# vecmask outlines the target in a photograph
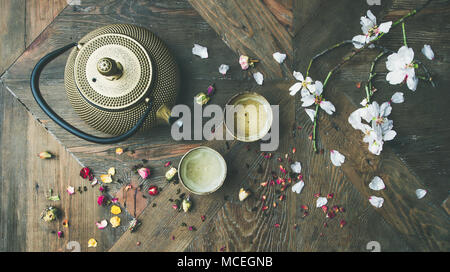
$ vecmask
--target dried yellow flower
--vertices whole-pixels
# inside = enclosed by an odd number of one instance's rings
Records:
[[[112,167],[108,169],[108,173],[110,176],[114,176],[115,174],[115,169],[116,168]]]
[[[94,238],[90,238],[92,239],[89,239],[88,243],[88,247],[95,247],[93,248],[97,247],[97,242]]]
[[[113,228],[115,228],[121,225],[120,224],[121,219],[117,216],[115,216],[111,218],[110,221],[111,224]]]
[[[120,155],[124,152],[122,148],[118,147],[118,149],[117,147],[115,151],[117,155]]]
[[[115,205],[114,204],[111,208],[111,213],[115,215],[120,214],[121,212],[121,210],[119,206]]]
[[[100,176],[101,181],[104,183],[110,183],[112,182],[112,178],[111,175],[107,174],[104,174]]]

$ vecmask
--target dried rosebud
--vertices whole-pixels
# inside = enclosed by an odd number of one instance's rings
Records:
[[[148,191],[148,193],[152,196],[154,196],[158,194],[159,192],[157,187],[155,186],[151,186]]]
[[[268,206],[266,205],[262,207],[263,212],[264,211],[268,209]]]
[[[41,213],[40,217],[43,221],[47,222],[51,222],[55,220],[59,217],[60,211],[55,207],[49,206]]]
[[[239,59],[239,63],[241,66],[242,70],[247,70],[249,67],[249,57],[247,56],[241,55]]]
[[[85,167],[80,170],[80,176],[84,179],[90,178],[88,179],[91,181],[92,181],[94,177],[93,176],[91,169],[87,167]]]
[[[177,169],[173,167],[172,167],[166,172],[165,176],[167,180],[167,181],[171,181],[176,175],[177,173]]]
[[[173,204],[172,207],[175,211],[176,210],[178,209],[178,205],[177,204]]]
[[[169,161],[165,163],[164,166],[165,167],[167,167],[171,165],[171,161]]]
[[[310,214],[306,211],[305,210],[302,217],[305,217],[309,215]]]
[[[211,96],[214,92],[215,90],[215,86],[214,84],[209,86],[208,87],[207,92],[207,96]]]
[[[191,202],[189,197],[185,199],[183,199],[182,204],[182,208],[184,212],[188,212],[190,209],[192,205],[192,202]]]
[[[273,202],[273,207],[276,208],[277,207],[277,203],[275,202]]]
[[[346,221],[345,220],[341,220],[340,223],[340,228],[342,228],[346,225]]]
[[[308,210],[309,209],[307,205],[301,205],[301,209],[306,210]]]
[[[57,234],[58,238],[62,238],[64,236],[62,231],[58,231]]]
[[[105,197],[106,196],[102,195],[98,197],[97,202],[99,206],[100,204],[100,206],[104,204],[105,202]]]
[[[262,182],[260,185],[263,187],[266,187],[268,184],[267,180],[266,182]]]
[[[296,153],[296,149],[295,147],[292,149],[292,153]]]
[[[335,213],[333,211],[329,211],[326,216],[326,217],[331,219],[335,217]]]
[[[282,201],[284,200],[285,196],[286,195],[280,195],[279,200]]]
[[[280,224],[278,223],[277,222],[274,226],[278,228],[279,226],[280,228]]]
[[[332,199],[334,195],[335,194],[330,193],[328,194],[327,195],[327,199]]]
[[[328,209],[329,208],[325,205],[321,206],[321,207],[324,213],[327,213]]]
[[[42,151],[44,152],[40,152],[38,155],[39,158],[42,159],[49,159],[53,158],[53,156],[50,152],[46,151]]]
[[[339,207],[336,205],[335,204],[332,208],[332,210],[336,213],[340,211]]]
[[[151,173],[149,169],[144,167],[140,168],[137,171],[139,175],[140,175],[142,179],[147,179],[150,175]]]
[[[210,97],[205,94],[206,93],[201,92],[197,94],[194,98],[196,103],[200,105],[203,105],[209,102],[210,98]]]
[[[246,190],[243,188],[241,188],[238,195],[239,196],[239,200],[242,201],[244,201],[251,193],[250,191]]]
[[[206,219],[206,216],[204,215],[203,216],[202,214],[201,219],[203,223]]]
[[[267,198],[267,196],[265,195],[262,196],[262,201],[265,201]]]
[[[62,221],[63,228],[64,227],[69,227],[69,223],[68,219],[66,219]]]

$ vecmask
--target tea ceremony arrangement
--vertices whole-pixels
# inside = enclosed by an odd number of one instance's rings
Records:
[[[216,269],[222,267],[276,267],[278,261],[269,256],[232,258],[224,252],[448,252],[450,248],[450,177],[449,69],[450,65],[450,2],[438,0],[343,1],[272,0],[224,1],[204,0],[162,1],[130,0],[2,0],[0,44],[1,187],[0,252],[184,252],[167,265],[173,268]],[[220,252],[212,258],[200,257],[202,252]]]

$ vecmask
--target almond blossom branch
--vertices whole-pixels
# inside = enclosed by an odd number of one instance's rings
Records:
[[[402,29],[403,37],[404,45],[407,46],[407,41],[406,37],[405,24],[406,23],[402,22]]]
[[[374,88],[372,83],[372,79],[375,77],[376,73],[373,73],[375,66],[377,62],[380,58],[386,54],[385,50],[375,57],[371,64],[368,80],[366,86],[365,85],[367,103],[370,103],[370,100],[374,92]]]

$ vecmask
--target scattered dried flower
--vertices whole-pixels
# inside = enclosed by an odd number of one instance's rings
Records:
[[[112,214],[117,215],[121,213],[121,210],[119,206],[115,205],[113,205],[110,210]]]
[[[303,180],[300,180],[300,181],[293,185],[292,187],[292,191],[298,194],[300,194],[304,186],[304,184]]]
[[[240,201],[243,201],[252,193],[248,190],[243,189],[245,188],[241,188],[238,195]]]
[[[85,167],[80,170],[80,175],[83,179],[87,179],[87,178],[91,181],[92,181],[94,177],[93,176],[91,169],[87,167]]]
[[[154,196],[158,194],[159,192],[158,188],[156,187],[158,186],[151,186],[148,191],[148,193],[152,196]]]
[[[371,204],[372,205],[377,208],[381,208],[383,204],[384,200],[382,197],[372,196],[370,198],[369,196],[369,201]]]
[[[147,179],[150,175],[151,173],[149,169],[144,167],[140,168],[137,171],[139,175],[140,175],[142,179]]]
[[[254,73],[253,72],[253,76],[255,80],[258,85],[262,85],[264,80],[264,77],[262,73],[258,72]]]
[[[118,155],[124,154],[122,153],[125,151],[121,148],[119,147],[115,149],[115,153]]]
[[[192,202],[188,196],[185,200],[184,198],[182,202],[182,207],[183,211],[187,213],[187,211],[188,213],[192,205]]]
[[[108,184],[106,183],[110,183],[112,182],[112,178],[111,175],[107,174],[103,174],[99,176],[101,177],[100,178],[102,182]]]
[[[369,184],[369,188],[373,190],[377,191],[385,189],[385,185],[383,181],[379,176],[375,176]]]
[[[219,67],[219,73],[223,74],[221,75],[226,75],[227,71],[229,70],[229,66],[225,64],[221,64]]]
[[[207,48],[202,46],[198,44],[194,44],[194,47],[192,49],[192,54],[196,55],[202,58],[202,59],[207,58],[208,58],[208,53]]]
[[[100,206],[104,204],[105,202],[105,196],[104,195],[100,195],[97,200],[98,205],[100,205]]]
[[[169,161],[165,163],[164,166],[165,167],[167,167],[171,165],[171,161]]]
[[[277,228],[281,227],[280,226],[279,222],[278,224],[277,222],[274,226]]]
[[[55,207],[49,206],[41,213],[40,217],[43,221],[48,222],[50,222],[55,220],[59,217],[60,213],[59,209],[58,209]]]
[[[67,188],[67,191],[69,195],[70,195],[74,194],[75,190],[74,187],[73,187],[69,185]]]
[[[92,239],[89,239],[88,243],[88,247],[95,247],[93,248],[97,247],[97,242],[94,238],[90,238]]]
[[[172,181],[174,177],[175,177],[177,173],[177,169],[173,167],[172,167],[166,172],[165,177],[167,181]]]
[[[115,216],[111,218],[110,221],[112,227],[115,228],[121,225],[120,224],[121,219],[117,216]]]
[[[109,168],[107,172],[110,176],[114,176],[116,172],[115,168],[114,167],[110,167],[112,168]]]
[[[417,189],[415,192],[418,199],[422,199],[427,193],[427,190],[421,189]]]
[[[42,151],[44,152],[40,152],[38,155],[39,158],[42,159],[49,159],[53,158],[53,154],[51,154],[51,153],[47,151]]]
[[[346,221],[344,220],[340,220],[340,228],[342,228],[346,225]]]
[[[316,207],[318,208],[323,206],[327,204],[327,202],[328,202],[326,197],[318,197],[316,201]]]
[[[69,220],[68,219],[64,219],[62,222],[62,226],[68,228],[69,226]]]
[[[107,227],[108,223],[108,222],[107,220],[103,220],[99,222],[97,222],[95,223],[98,229],[103,229]]]

